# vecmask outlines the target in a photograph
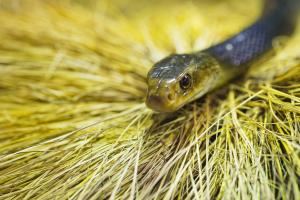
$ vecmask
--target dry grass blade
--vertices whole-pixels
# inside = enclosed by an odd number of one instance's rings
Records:
[[[300,161],[300,60],[300,29],[283,44],[276,43],[276,55],[265,62],[259,63],[252,67],[247,77],[229,85],[189,105],[177,112],[169,115],[156,114],[146,108],[143,102],[146,89],[145,75],[153,63],[172,52],[187,52],[205,48],[235,33],[255,19],[261,8],[262,2],[247,0],[247,7],[244,1],[234,0],[212,2],[207,0],[199,1],[138,1],[134,0],[70,1],[0,0],[0,93],[0,199],[286,199],[299,199]],[[258,79],[266,76],[269,80]]]

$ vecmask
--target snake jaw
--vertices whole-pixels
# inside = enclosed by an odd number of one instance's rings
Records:
[[[177,106],[176,104],[177,96],[176,90],[174,88],[172,84],[167,86],[166,87],[166,83],[159,83],[160,87],[155,86],[151,87],[148,88],[148,91],[146,99],[146,105],[151,109],[157,112],[171,112],[175,110],[176,110]]]
[[[147,96],[146,104],[147,106],[148,107],[153,110],[157,112],[170,112],[170,110],[173,110],[168,107],[166,107],[166,105],[170,105],[166,102],[166,100],[160,96],[156,95],[149,95],[151,96]]]

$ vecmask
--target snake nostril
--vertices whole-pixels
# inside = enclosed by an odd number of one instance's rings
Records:
[[[171,92],[169,92],[168,94],[167,92],[167,97],[168,101],[173,102],[175,99],[175,94]]]
[[[170,101],[174,101],[175,98],[173,94],[171,93],[170,92],[167,96],[167,99]]]

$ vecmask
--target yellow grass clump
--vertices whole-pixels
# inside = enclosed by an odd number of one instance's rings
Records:
[[[144,106],[144,99],[147,86],[144,78],[152,64],[171,53],[189,52],[205,48],[234,34],[257,19],[262,9],[263,2],[258,0],[188,1],[171,0],[157,1],[125,0],[73,1],[0,0],[0,168],[0,199],[300,199],[300,158],[300,28],[289,38],[280,38],[274,42],[275,54],[254,65],[244,77],[218,90],[172,114],[155,114]]]

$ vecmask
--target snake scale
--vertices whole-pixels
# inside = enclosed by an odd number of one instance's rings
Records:
[[[285,35],[290,35],[295,28],[295,17],[298,12],[299,4],[300,0],[267,0],[265,3],[265,11],[258,20],[251,25],[232,37],[220,43],[206,49],[188,54],[174,54],[167,57],[158,62],[152,67],[147,76],[148,90],[146,100],[146,105],[153,110],[157,112],[172,112],[177,110],[188,103],[225,84],[245,72],[249,65],[271,49],[274,38]]]

